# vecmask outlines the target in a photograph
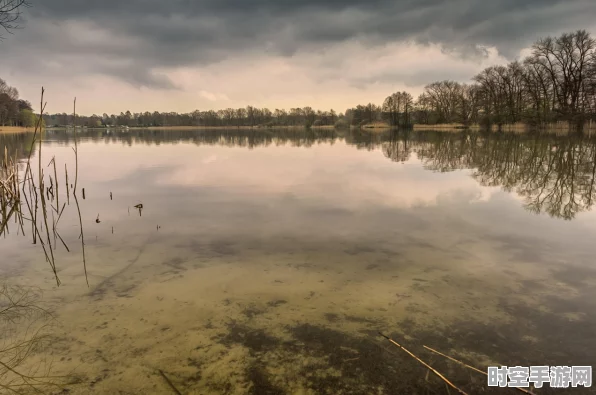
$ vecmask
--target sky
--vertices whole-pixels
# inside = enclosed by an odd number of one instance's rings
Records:
[[[406,90],[416,97],[429,82],[446,79],[467,82],[485,67],[521,58],[538,38],[581,29],[596,33],[596,0],[324,0],[106,0],[90,2],[71,0],[30,0],[32,6],[24,10],[20,29],[0,40],[0,77],[19,90],[21,96],[39,108],[39,95],[42,85],[46,90],[47,113],[71,112],[73,98],[77,96],[77,112],[85,115],[122,112],[159,111],[186,112],[252,105],[272,109],[310,106],[316,109],[334,109],[340,113],[357,104],[380,103],[391,93]]]

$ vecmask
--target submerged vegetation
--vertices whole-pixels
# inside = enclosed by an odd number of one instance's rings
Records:
[[[149,196],[136,208],[151,207],[165,201],[166,215],[174,216],[161,232],[147,226],[130,206],[140,232],[119,232],[109,240],[101,239],[92,255],[105,260],[97,268],[91,290],[84,296],[75,291],[60,315],[67,322],[68,337],[54,336],[53,356],[61,361],[54,374],[68,375],[72,369],[79,369],[73,393],[135,391],[146,393],[219,393],[237,390],[246,393],[285,393],[302,388],[317,393],[369,393],[374,389],[388,393],[446,393],[443,383],[411,357],[375,335],[378,329],[397,341],[466,393],[477,393],[486,387],[486,378],[423,348],[430,347],[480,369],[495,361],[517,361],[527,365],[545,359],[556,352],[562,359],[586,349],[584,331],[570,341],[544,324],[547,320],[570,330],[572,324],[592,331],[592,321],[572,323],[562,313],[566,304],[547,314],[531,306],[538,319],[524,310],[519,326],[483,314],[503,285],[484,271],[473,281],[440,261],[462,251],[442,247],[442,231],[417,239],[419,218],[411,222],[398,210],[385,221],[369,212],[350,223],[359,235],[343,238],[322,239],[320,228],[309,242],[274,229],[284,243],[267,233],[254,235],[255,221],[244,221],[243,215],[265,218],[249,193],[223,200],[221,191],[192,193],[168,185],[171,192],[160,201]],[[217,147],[254,148],[281,145],[308,147],[341,141],[354,148],[380,156],[390,168],[416,156],[430,172],[469,169],[481,182],[525,193],[518,183],[531,183],[529,197],[542,199],[542,211],[551,206],[553,215],[574,215],[592,205],[590,191],[594,183],[593,160],[595,141],[589,134],[495,133],[481,131],[437,132],[285,129],[143,130],[72,130],[45,130],[43,148],[45,155],[54,147],[85,146],[110,150],[111,146],[137,145],[139,151],[190,153],[193,157],[220,153]],[[26,134],[0,135],[0,145],[15,153],[20,143],[29,147],[19,153],[23,165],[30,153],[36,169],[38,145]],[[134,173],[122,183],[99,192],[105,201],[122,196],[123,188],[144,189],[154,184],[152,177],[131,185]],[[319,222],[355,216],[337,209],[328,218],[325,205],[311,213]],[[454,295],[453,304],[463,305],[458,321],[444,321],[450,304],[439,296]],[[112,221],[100,209],[87,212],[89,222],[99,217],[106,237]],[[320,170],[334,176],[334,165],[320,156],[342,151],[319,149]],[[501,250],[534,251],[526,238]],[[432,211],[424,218],[432,229],[447,225]],[[453,261],[469,272],[477,260],[466,256]],[[271,222],[314,224],[281,216],[274,210]],[[84,185],[79,181],[78,192],[85,185],[88,199],[107,184]],[[60,205],[66,202],[65,177],[58,177]],[[355,297],[366,287],[373,301],[361,305]],[[516,301],[542,280],[513,292]],[[425,316],[450,323],[439,331]],[[357,171],[349,160],[338,165],[349,174]],[[241,279],[235,287],[221,270]],[[283,209],[292,210],[298,202],[279,202]],[[212,150],[187,147],[191,144],[213,146]],[[228,219],[222,227],[212,228],[214,221],[220,224],[224,214]],[[140,366],[130,363],[130,357],[148,362]],[[584,302],[577,311],[588,311],[589,297]],[[537,343],[528,344],[525,335],[534,335]],[[67,361],[70,355],[81,355],[81,360]],[[423,266],[410,273],[413,261]],[[197,307],[195,299],[213,308]],[[520,273],[529,273],[529,266],[522,266]],[[431,256],[419,258],[418,249]],[[577,202],[565,208],[558,203]],[[373,230],[388,234],[385,240]],[[77,170],[69,164],[72,178]],[[399,233],[389,233],[398,224]],[[361,176],[347,181],[362,182]],[[506,252],[497,259],[507,261]],[[120,177],[121,166],[113,169]],[[493,261],[482,257],[481,264]],[[405,317],[415,322],[408,326]],[[58,227],[64,229],[64,217]],[[123,155],[134,152],[125,148]]]
[[[37,363],[31,364],[30,360],[33,355],[42,355],[50,341],[50,330],[53,317],[50,312],[41,307],[41,290],[29,287],[8,286],[5,284],[0,286],[0,332],[3,336],[0,340],[0,389],[5,393],[20,394],[24,391],[41,393],[45,390],[55,389],[60,378],[51,375],[51,363],[43,357]]]

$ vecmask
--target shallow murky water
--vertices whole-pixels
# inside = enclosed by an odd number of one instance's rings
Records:
[[[58,287],[41,250],[14,230],[0,242],[0,276],[10,284],[43,288],[43,305],[54,312],[57,323],[49,350],[55,374],[67,374],[71,394],[104,393],[172,393],[158,370],[162,370],[182,393],[273,394],[353,394],[446,393],[445,387],[408,356],[376,335],[379,330],[392,336],[470,392],[486,391],[485,378],[431,355],[421,347],[425,344],[484,369],[488,364],[521,365],[596,365],[596,276],[595,255],[596,215],[593,211],[596,141],[590,138],[508,134],[418,132],[383,134],[252,130],[80,132],[79,188],[85,188],[85,199],[80,201],[84,224],[89,287],[82,266],[76,212],[68,205],[59,229],[71,252],[58,245],[56,260],[62,285]],[[66,164],[73,177],[72,133],[49,131],[42,149],[45,164],[55,155],[59,170]],[[31,136],[0,136],[0,144],[26,152]],[[142,213],[133,206],[143,203]]]

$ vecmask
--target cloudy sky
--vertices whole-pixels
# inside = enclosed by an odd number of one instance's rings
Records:
[[[90,2],[73,0],[30,0],[33,6],[25,11],[21,29],[0,41],[0,77],[19,89],[22,97],[37,103],[41,85],[46,88],[47,110],[53,112],[71,112],[73,96],[77,96],[77,109],[83,114],[154,110],[183,112],[252,105],[274,109],[307,106],[340,111],[359,103],[380,102],[393,91],[407,90],[417,97],[426,83],[443,79],[466,81],[486,66],[515,59],[537,38],[582,28],[596,34],[596,1],[592,0],[295,0],[108,0]]]

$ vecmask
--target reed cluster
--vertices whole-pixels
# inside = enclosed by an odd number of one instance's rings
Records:
[[[44,100],[44,91],[42,87],[40,105],[40,113],[37,119],[29,153],[26,159],[18,159],[17,152],[11,153],[5,149],[4,158],[0,166],[0,237],[5,237],[10,233],[11,225],[18,234],[26,237],[30,237],[33,244],[40,245],[45,257],[53,272],[57,285],[60,285],[54,252],[60,245],[70,253],[69,247],[60,234],[59,225],[66,207],[71,205],[71,197],[75,204],[79,219],[80,231],[79,238],[81,242],[84,272],[87,279],[84,235],[80,208],[77,195],[78,175],[78,148],[76,131],[73,127],[74,138],[75,170],[74,184],[68,182],[68,169],[65,163],[61,180],[55,156],[51,158],[45,165],[42,148],[43,132],[42,128],[45,105]],[[73,122],[76,126],[76,97],[73,109]],[[33,163],[32,154],[37,144],[37,160]],[[60,197],[60,191],[64,185],[66,199]]]

